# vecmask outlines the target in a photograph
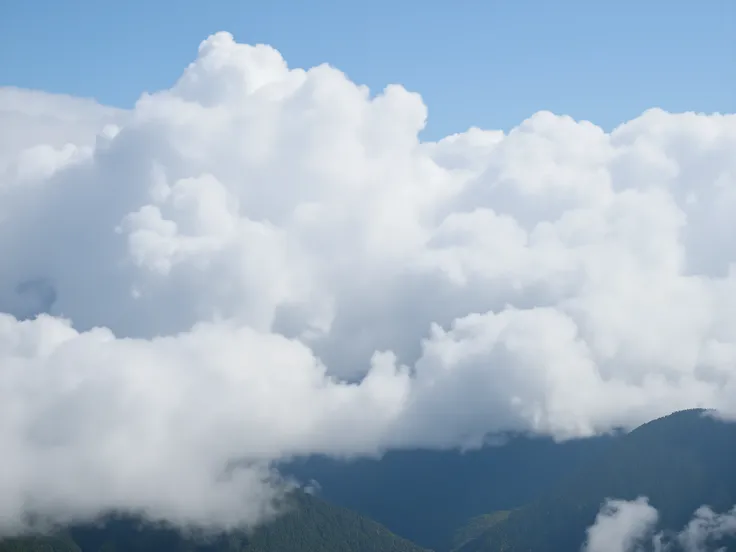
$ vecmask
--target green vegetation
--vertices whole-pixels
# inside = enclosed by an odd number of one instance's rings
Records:
[[[249,552],[274,552],[278,551],[303,552],[420,552],[422,549],[406,540],[398,537],[379,524],[346,509],[338,508],[306,495],[301,496],[301,506],[292,514],[284,516],[254,534],[249,545],[245,550]]]
[[[30,537],[26,538],[8,539],[0,542],[0,552],[80,552],[80,548],[70,539],[61,537]]]
[[[552,552],[567,550],[579,550],[587,527],[593,523],[602,503],[608,498],[632,500],[639,496],[647,496],[660,513],[660,528],[671,530],[680,530],[700,505],[710,505],[715,511],[724,511],[736,505],[736,471],[733,467],[736,456],[736,425],[718,421],[698,411],[683,411],[649,423],[622,437],[599,459],[563,482],[555,489],[530,504],[511,513],[505,520],[495,524],[460,548],[458,552],[512,552],[519,551]]]
[[[476,538],[497,524],[503,522],[508,518],[510,511],[499,511],[488,514],[484,514],[471,519],[466,524],[456,531],[453,541],[453,550],[461,547],[465,544]]]
[[[392,531],[426,548],[444,551],[452,548],[456,531],[472,518],[489,512],[514,509],[533,501],[564,478],[606,452],[616,437],[606,436],[558,443],[550,439],[518,437],[509,439],[505,444],[468,452],[415,450],[388,452],[381,460],[367,459],[344,461],[313,457],[281,466],[282,471],[304,482],[314,479],[321,485],[320,496],[331,502],[359,512],[384,525]]]
[[[111,518],[102,526],[95,525],[71,527],[65,536],[47,537],[32,537],[0,541],[0,552],[370,552],[422,552],[421,548],[395,535],[379,524],[348,510],[330,504],[306,494],[294,495],[295,506],[289,512],[251,534],[231,533],[205,539],[185,536],[171,528],[150,524],[142,525],[140,521],[132,518]]]

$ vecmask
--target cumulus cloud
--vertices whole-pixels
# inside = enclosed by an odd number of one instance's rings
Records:
[[[85,153],[94,144],[96,134],[108,126],[108,132],[126,119],[126,113],[121,110],[102,106],[92,100],[9,87],[0,87],[0,140],[0,186],[9,184],[11,176],[23,180],[48,177],[56,168]]]
[[[269,513],[281,487],[270,468],[272,462],[299,454],[374,455],[388,448],[479,446],[490,433],[521,430],[563,439],[635,425],[678,409],[706,405],[728,416],[736,414],[736,156],[736,115],[669,114],[656,108],[608,133],[592,124],[541,111],[508,133],[475,129],[434,142],[418,140],[428,114],[420,96],[393,85],[375,95],[330,66],[292,70],[273,47],[238,44],[225,32],[203,41],[197,57],[171,89],[143,95],[131,111],[111,110],[88,101],[3,88],[0,164],[0,420],[5,468],[0,477],[0,524],[5,532],[18,526],[27,510],[59,518],[123,507],[183,523],[253,523]]]
[[[588,536],[584,551],[589,552],[631,552],[643,550],[642,545],[645,540],[652,535],[658,520],[658,511],[649,504],[646,498],[642,497],[633,501],[611,500],[607,501],[601,509],[593,526],[588,529]]]
[[[726,513],[717,513],[705,505],[697,510],[685,528],[674,534],[655,533],[659,516],[658,512],[644,496],[633,501],[617,500],[608,500],[601,509],[594,524],[587,530],[587,540],[584,548],[584,552],[644,552],[648,551],[661,552],[705,552],[726,550],[718,547],[724,537],[736,536],[736,507]]]

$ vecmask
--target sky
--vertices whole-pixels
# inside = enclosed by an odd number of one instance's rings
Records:
[[[94,98],[106,105],[130,108],[142,92],[168,88],[177,77],[179,69],[191,60],[201,39],[219,30],[230,31],[239,42],[271,44],[281,52],[292,66],[306,68],[326,62],[344,70],[354,82],[368,85],[375,94],[392,82],[422,94],[431,114],[425,137],[433,139],[474,126],[506,130],[541,108],[590,120],[608,130],[654,106],[670,111],[733,112],[736,107],[736,3],[729,0],[663,0],[610,2],[526,0],[465,0],[461,2],[405,0],[343,1],[335,0],[289,1],[211,0],[206,3],[190,0],[103,2],[96,0],[26,0],[22,2],[4,1],[0,10],[0,83]]]
[[[325,6],[296,13],[278,7],[223,10],[205,4],[121,3],[112,11],[98,3],[3,4],[0,103],[0,359],[0,535],[24,530],[28,512],[59,522],[93,518],[102,511],[131,510],[182,525],[231,527],[268,521],[290,483],[273,472],[279,462],[316,453],[339,458],[378,457],[387,450],[478,448],[498,433],[519,432],[565,440],[631,428],[677,410],[702,406],[736,418],[736,116],[733,107],[732,45],[725,34],[734,13],[730,3],[647,3],[643,14],[620,2],[606,13],[586,2],[552,14],[548,3],[452,12],[438,5],[374,4],[333,14]],[[641,503],[635,510],[650,520],[655,514]]]

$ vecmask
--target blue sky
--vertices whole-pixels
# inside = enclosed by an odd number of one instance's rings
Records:
[[[377,90],[392,82],[421,93],[429,108],[428,138],[435,138],[473,126],[508,129],[539,109],[569,114],[610,128],[654,105],[672,111],[736,112],[736,0],[629,0],[607,1],[552,0],[479,1],[404,0],[361,2],[346,0],[271,0],[260,2],[237,0],[123,0],[0,0],[0,84],[93,97],[106,104],[129,107],[142,92],[169,87],[195,55],[199,42],[214,31],[230,30],[238,41],[269,43],[281,51],[291,66],[309,67],[326,61],[346,72],[353,80]]]

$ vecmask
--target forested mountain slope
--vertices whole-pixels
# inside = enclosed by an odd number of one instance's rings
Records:
[[[281,466],[282,471],[293,475],[305,483],[314,478],[320,485],[319,495],[334,503],[359,512],[385,525],[392,531],[425,547],[440,550],[450,549],[456,530],[470,519],[492,511],[516,508],[534,500],[561,479],[605,452],[616,438],[609,436],[556,443],[550,439],[514,437],[504,444],[466,452],[413,450],[388,452],[380,460],[368,459],[343,461],[320,457],[312,457]]]
[[[632,500],[645,495],[660,514],[659,528],[674,531],[682,529],[699,506],[708,505],[720,513],[732,508],[736,501],[736,424],[719,421],[699,410],[679,412],[646,424],[619,439],[605,454],[562,482],[552,491],[526,506],[510,513],[503,521],[493,524],[479,536],[459,548],[459,552],[552,552],[579,550],[585,536],[586,528],[593,524],[601,506],[607,498]]]
[[[109,518],[104,525],[75,526],[52,536],[0,540],[0,552],[423,552],[421,548],[361,514],[375,510],[426,539],[445,540],[448,544],[434,548],[441,552],[454,548],[459,552],[578,552],[603,503],[609,498],[632,500],[645,495],[660,514],[658,529],[676,531],[685,526],[697,508],[706,504],[721,513],[736,505],[736,424],[719,421],[701,411],[683,411],[643,425],[629,434],[558,445],[539,440],[514,440],[507,448],[489,449],[468,455],[441,453],[388,455],[388,465],[367,461],[350,464],[313,460],[295,466],[303,472],[321,476],[337,495],[337,481],[349,482],[342,495],[362,506],[360,514],[300,491],[293,496],[293,509],[250,534],[236,531],[205,540],[186,536],[173,529],[140,522],[133,518]],[[457,522],[464,513],[495,503],[506,507],[486,509],[486,515],[468,516]],[[531,495],[527,505],[508,504]],[[733,542],[724,541],[719,545],[732,546]]]
[[[30,537],[0,541],[0,552],[422,552],[421,548],[395,535],[379,524],[356,513],[327,503],[309,495],[300,493],[294,497],[295,505],[291,511],[256,530],[253,534],[237,533],[224,534],[204,540],[185,536],[175,529],[145,524],[133,518],[111,518],[103,525],[75,526],[54,537]]]

